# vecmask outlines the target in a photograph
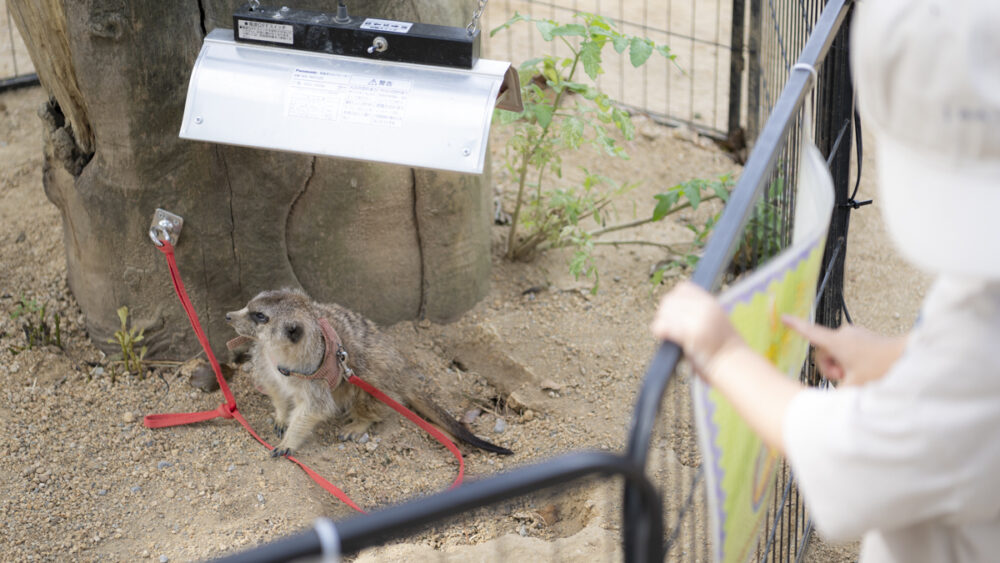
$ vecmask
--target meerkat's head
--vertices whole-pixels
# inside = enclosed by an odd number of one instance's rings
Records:
[[[297,290],[283,289],[262,292],[252,299],[243,309],[227,313],[225,317],[227,322],[241,335],[253,338],[266,349],[272,360],[286,369],[307,373],[315,370],[321,361],[325,347],[318,320],[312,312],[311,301],[307,295]]]

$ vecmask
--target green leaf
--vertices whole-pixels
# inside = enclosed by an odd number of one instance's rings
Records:
[[[128,313],[127,305],[117,309],[117,315],[120,320],[123,330],[126,326],[126,321]]]
[[[553,31],[556,27],[556,24],[554,22],[546,20],[539,20],[534,23],[536,23],[536,27],[545,41],[551,41],[553,38]]]
[[[622,133],[626,140],[633,140],[635,133],[635,128],[631,121],[630,115],[625,111],[618,108],[613,108],[612,113],[612,117],[613,121],[617,127]]]
[[[597,35],[596,30],[600,30],[613,31],[613,26],[610,21],[600,15],[589,13],[580,14],[584,17],[587,26],[590,28],[593,35]]]
[[[601,66],[601,50],[600,45],[592,41],[588,41],[581,44],[579,55],[581,62],[583,63],[585,72],[591,79],[596,80],[597,76],[603,73]]]
[[[567,24],[556,27],[550,31],[552,36],[573,36],[586,37],[586,27],[580,24]]]
[[[676,59],[676,56],[672,54],[670,47],[666,45],[658,45],[655,50],[660,54],[666,58],[670,60]]]
[[[647,39],[636,37],[632,37],[630,44],[629,54],[631,63],[634,67],[638,67],[647,61],[653,51],[653,42]]]
[[[678,192],[670,191],[668,192],[654,195],[654,197],[657,201],[657,204],[654,209],[652,217],[652,221],[659,221],[665,217],[676,204],[679,198]]]
[[[547,127],[551,123],[554,110],[552,106],[541,104],[533,104],[532,109],[538,120],[539,124],[543,127]]]
[[[627,47],[628,47],[630,42],[628,37],[619,34],[615,34],[612,38],[613,46],[616,52],[620,54],[624,52]]]
[[[657,269],[651,277],[651,283],[655,286],[662,284],[663,277],[669,265]]]
[[[711,186],[716,196],[720,198],[723,202],[728,202],[729,196],[730,196],[729,183],[725,177],[723,177],[723,180],[718,182],[713,182]]]
[[[506,22],[497,27],[490,31],[490,37],[492,37],[497,33],[502,30],[506,29],[510,27],[514,24],[518,22],[525,21],[533,21],[529,16],[525,16],[515,12],[514,16]]]
[[[529,59],[521,63],[518,67],[519,70],[537,70],[537,65],[542,62],[546,60],[546,57],[538,57]]]
[[[684,184],[682,189],[685,196],[691,203],[692,210],[696,210],[701,201],[701,182],[697,181],[692,181]]]
[[[578,117],[571,115],[563,120],[561,128],[560,138],[564,145],[570,148],[576,149],[580,147],[584,140],[584,133],[585,129],[583,121]]]

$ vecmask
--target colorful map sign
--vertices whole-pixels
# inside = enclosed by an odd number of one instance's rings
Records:
[[[824,160],[812,143],[805,143],[801,149],[792,245],[765,265],[724,292],[719,298],[735,327],[752,348],[760,353],[791,378],[798,378],[808,352],[808,343],[781,322],[781,316],[787,314],[803,318],[811,318],[826,236],[833,205],[833,185]],[[698,379],[692,387],[697,427],[704,460],[710,512],[710,525],[714,560],[725,563],[746,561],[755,546],[772,494],[778,459],[777,453],[765,446],[725,398]]]

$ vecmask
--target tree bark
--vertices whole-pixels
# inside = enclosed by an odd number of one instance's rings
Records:
[[[44,184],[48,197],[62,212],[69,285],[85,314],[92,341],[111,351],[106,341],[120,326],[115,309],[127,304],[135,326],[145,327],[150,357],[184,358],[197,352],[199,346],[173,293],[164,259],[146,235],[155,208],[159,206],[186,219],[177,248],[177,261],[192,300],[217,355],[224,354],[224,343],[233,333],[223,320],[224,312],[242,307],[259,290],[300,286],[316,300],[338,302],[384,324],[406,319],[454,320],[487,293],[490,253],[488,174],[471,176],[193,142],[178,138],[190,73],[207,30],[231,26],[232,1],[141,2],[129,0],[7,0],[50,101],[39,113],[46,125]],[[350,6],[372,17],[464,26],[472,14],[472,4],[466,0],[372,0]],[[297,8],[335,10],[335,1],[301,1]]]

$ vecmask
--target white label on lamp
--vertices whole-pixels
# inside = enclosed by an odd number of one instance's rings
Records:
[[[304,68],[297,68],[293,71],[287,92],[285,108],[285,116],[365,124],[377,126],[402,127],[405,117],[407,103],[413,82],[370,75],[356,75]]]
[[[296,68],[293,72],[289,85],[285,108],[285,115],[291,117],[299,117],[311,119],[338,120],[342,104],[348,92],[351,75],[346,73],[341,73],[319,70]]]
[[[280,24],[247,20],[238,20],[238,37],[245,39],[274,42],[282,43],[290,45],[294,43],[293,32],[293,26],[286,24]]]
[[[402,127],[405,116],[407,103],[412,84],[410,80],[391,79],[370,75],[351,77],[349,92],[341,108],[341,119],[346,122],[360,123],[379,126]]]
[[[372,18],[366,18],[366,20],[361,24],[360,29],[369,30],[390,32],[406,34],[412,26],[412,23],[378,19]]]

